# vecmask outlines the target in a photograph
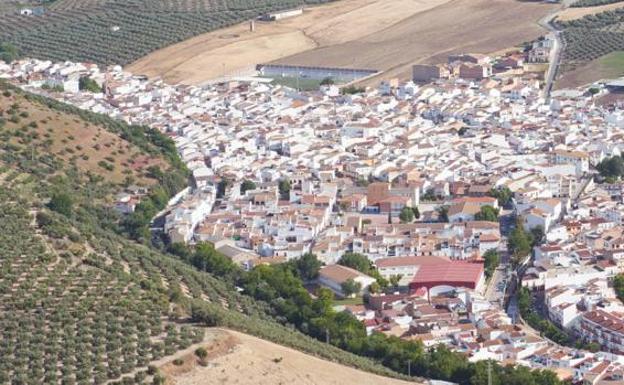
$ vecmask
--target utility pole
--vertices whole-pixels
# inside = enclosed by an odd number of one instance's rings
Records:
[[[408,376],[411,377],[411,360],[408,360]]]
[[[491,374],[492,367],[491,360],[488,360],[488,385],[492,385],[492,381]]]
[[[326,337],[326,343],[329,344],[330,342],[330,338],[328,329],[326,327],[325,331]]]

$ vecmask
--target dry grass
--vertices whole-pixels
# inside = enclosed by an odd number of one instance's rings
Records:
[[[544,32],[535,22],[557,6],[513,0],[342,0],[337,2],[307,10],[304,15],[274,23],[257,23],[256,32],[250,33],[247,23],[200,36],[155,52],[139,60],[128,67],[131,72],[164,77],[166,81],[194,84],[251,68],[257,63],[273,61],[290,64],[374,68],[386,71],[383,77],[393,76],[408,77],[411,64],[443,61],[448,53],[498,51],[532,39]]]
[[[218,348],[212,348],[210,344],[205,346],[209,353],[209,357],[205,366],[196,364],[189,368],[187,361],[197,362],[197,358],[185,356],[183,365],[172,368],[173,364],[167,364],[160,369],[166,374],[169,384],[182,385],[202,385],[215,384],[262,385],[294,384],[309,385],[358,385],[365,384],[388,385],[413,384],[413,383],[379,376],[330,362],[272,343],[242,333],[220,329],[209,329],[208,334],[216,333],[221,336],[215,339]]]

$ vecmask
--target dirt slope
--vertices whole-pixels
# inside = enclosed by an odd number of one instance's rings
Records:
[[[203,366],[196,363],[197,359],[192,353],[175,357],[184,362],[177,366],[170,362],[161,366],[161,371],[169,379],[168,383],[178,385],[208,385],[218,384],[261,385],[295,384],[306,385],[359,385],[364,384],[387,385],[404,385],[416,383],[382,377],[319,359],[301,352],[234,331],[219,329],[210,329],[206,340],[210,342],[205,347],[209,355]]]

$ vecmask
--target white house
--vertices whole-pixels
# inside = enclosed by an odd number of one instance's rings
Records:
[[[319,272],[318,283],[323,286],[328,288],[338,295],[344,298],[344,294],[342,288],[342,284],[351,279],[361,285],[361,289],[360,293],[366,292],[372,283],[376,282],[376,279],[362,273],[354,269],[336,264],[335,265],[331,265],[321,268]]]

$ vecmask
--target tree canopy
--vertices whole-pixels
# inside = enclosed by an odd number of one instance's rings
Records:
[[[512,261],[517,264],[525,258],[531,252],[532,248],[533,238],[529,232],[525,231],[521,220],[519,218],[516,223],[515,227],[511,233],[508,238],[508,249],[512,256]]]
[[[294,263],[298,273],[302,280],[307,281],[313,280],[317,278],[322,264],[318,259],[316,255],[311,253],[306,253],[299,258],[294,261]]]
[[[614,157],[607,158],[601,161],[596,167],[600,174],[602,176],[606,178],[618,179],[624,175],[624,159],[620,156],[612,156]]]
[[[241,184],[240,189],[240,193],[244,195],[246,192],[247,191],[256,189],[256,185],[253,181],[249,180],[244,180]]]
[[[94,93],[101,93],[102,91],[101,87],[100,87],[96,81],[87,76],[84,76],[79,78],[79,89],[81,90],[88,91]]]
[[[349,296],[357,295],[360,291],[362,287],[360,283],[352,279],[348,279],[341,284],[341,288],[343,293],[346,297],[351,297]]]
[[[13,44],[9,43],[0,43],[0,60],[1,60],[7,63],[10,63],[18,59],[19,59],[20,55],[19,51]]]
[[[498,266],[500,262],[500,256],[497,250],[493,249],[489,249],[491,250],[486,251],[483,256],[484,260],[484,267],[487,278],[491,277]]]
[[[493,206],[486,205],[481,207],[480,211],[475,215],[475,219],[478,220],[495,222],[499,220],[498,219],[499,209],[493,207]]]
[[[448,212],[449,210],[448,206],[441,206],[437,208],[436,211],[438,215],[438,220],[441,222],[449,222]]]
[[[509,204],[513,196],[513,194],[511,190],[506,186],[503,186],[499,188],[493,188],[489,191],[489,195],[492,197],[497,198],[499,206],[503,207]]]
[[[51,198],[47,206],[50,209],[66,216],[71,216],[72,212],[73,204],[73,200],[69,194],[65,192],[60,192],[54,194]]]
[[[415,216],[413,211],[412,208],[408,207],[404,207],[401,211],[399,217],[399,218],[402,223],[409,223],[413,222]]]
[[[287,179],[283,179],[279,181],[278,186],[279,191],[281,199],[284,200],[289,200],[290,198],[291,182]]]

